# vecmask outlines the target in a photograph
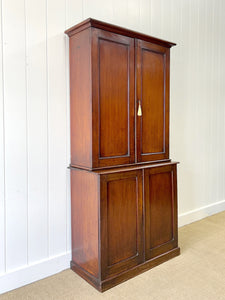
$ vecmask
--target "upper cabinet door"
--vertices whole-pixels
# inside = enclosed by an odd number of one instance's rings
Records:
[[[134,39],[128,37],[98,29],[92,29],[92,109],[93,117],[92,124],[93,128],[92,139],[92,160],[94,168],[100,167],[126,164],[135,163],[134,152],[134,62]]]
[[[136,121],[137,127],[136,136],[137,142],[136,146],[137,152],[137,162],[143,162],[160,160],[169,159],[169,58],[169,48],[161,46],[140,40],[135,40],[136,58]]]

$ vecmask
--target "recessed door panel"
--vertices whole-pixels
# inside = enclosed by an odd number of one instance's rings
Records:
[[[142,138],[142,153],[143,155],[151,153],[163,153],[165,149],[165,142],[164,119],[165,112],[164,109],[164,55],[160,53],[156,53],[147,49],[143,49],[142,52],[142,109],[143,113],[142,118],[141,134]]]
[[[128,45],[103,39],[99,39],[99,57],[100,61],[99,86],[100,123],[100,158],[109,158],[115,156],[125,156],[129,155],[129,108],[128,104],[129,88],[128,84],[129,76],[129,49]]]
[[[177,246],[177,220],[176,189],[176,165],[168,165],[170,166],[159,167],[145,170],[144,182],[145,198],[145,249],[146,259],[149,259],[168,251]]]
[[[108,215],[107,225],[108,229],[107,236],[108,234],[108,262],[110,266],[129,258],[133,257],[137,255],[137,211],[138,205],[136,191],[136,177],[117,180],[107,182],[107,189],[108,197],[107,201]]]
[[[137,160],[141,162],[164,159],[169,159],[169,149],[168,145],[169,141],[169,50],[161,46],[154,45],[150,43],[138,40],[136,42],[136,53],[137,61],[136,68],[137,100],[137,104],[142,106],[142,114],[138,116],[136,112],[137,128]]]
[[[126,164],[134,162],[134,43],[133,39],[123,36],[102,31],[103,30],[94,30],[93,49],[92,55],[94,55],[92,72],[93,82],[93,161],[94,167],[108,166],[113,165]]]
[[[129,267],[137,265],[143,259],[142,232],[142,171],[133,171],[129,172],[117,173],[103,176],[101,182],[101,191],[102,189],[101,200],[102,230],[102,253],[103,257],[102,264],[102,269],[106,277],[117,273],[127,269]]]

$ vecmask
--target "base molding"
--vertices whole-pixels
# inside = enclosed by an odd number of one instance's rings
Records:
[[[180,248],[178,247],[174,249],[145,262],[134,267],[128,270],[118,274],[112,277],[102,281],[97,278],[72,261],[71,262],[71,269],[84,279],[98,290],[101,292],[103,292],[117,285],[146,271],[162,263],[179,255],[180,253]]]
[[[69,268],[69,262],[71,259],[71,252],[67,252],[62,254],[45,259],[36,262],[32,264],[23,266],[17,269],[11,270],[4,274],[0,275],[0,294],[4,293],[9,291],[42,279],[51,276],[64,270]]]
[[[178,217],[178,227],[182,227],[183,226],[194,222],[205,218],[215,214],[221,212],[225,210],[225,200],[223,200],[218,202],[198,208],[194,210],[191,210],[185,213],[179,214]]]

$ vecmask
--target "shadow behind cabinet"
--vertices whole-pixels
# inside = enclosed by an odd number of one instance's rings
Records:
[[[174,44],[92,19],[88,19],[66,31],[70,38],[70,86],[71,120],[71,186],[72,220],[72,257],[71,268],[102,292],[103,291],[179,254],[177,238],[177,208],[176,163],[169,160],[169,76],[170,48]]]

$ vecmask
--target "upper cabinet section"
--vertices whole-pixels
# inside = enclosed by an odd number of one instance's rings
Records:
[[[148,162],[163,160],[169,160],[169,48],[174,44],[92,19],[89,19],[66,31],[70,38],[70,90],[71,112],[71,166],[89,169]]]

